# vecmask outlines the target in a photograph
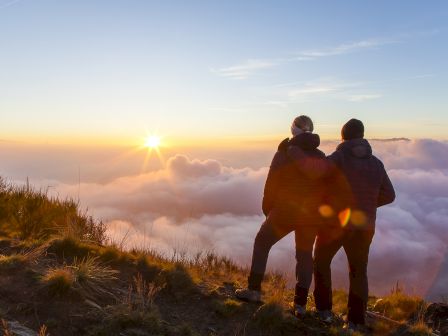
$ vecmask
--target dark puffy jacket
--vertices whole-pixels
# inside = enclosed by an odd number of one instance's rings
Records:
[[[372,154],[372,150],[370,145],[366,139],[353,139],[341,143],[337,148],[335,152],[328,157],[329,161],[334,164],[333,179],[338,180],[338,176],[345,180],[346,184],[338,182],[338,190],[332,190],[337,195],[339,200],[345,202],[344,207],[350,209],[350,213],[339,218],[343,226],[350,228],[372,229],[375,225],[377,207],[379,207],[393,202],[395,198],[395,193],[394,189],[382,162]]]
[[[319,171],[323,163],[317,164],[325,160],[325,154],[317,148],[320,144],[320,139],[318,135],[306,132],[298,135],[291,139],[286,139],[281,142],[271,164],[264,190],[263,205],[263,212],[267,216],[274,207],[285,206],[291,208],[305,214],[317,213],[318,208],[321,204],[324,191],[320,178],[322,174]]]

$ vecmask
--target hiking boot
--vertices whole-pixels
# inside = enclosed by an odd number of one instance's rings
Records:
[[[330,324],[333,322],[334,316],[332,311],[330,310],[324,310],[320,311],[317,311],[317,315],[320,320],[325,323]]]
[[[256,290],[252,290],[247,288],[245,289],[237,289],[235,292],[235,297],[243,301],[252,302],[261,302],[261,292]]]
[[[306,306],[297,304],[293,304],[293,314],[298,318],[303,318],[306,314]]]

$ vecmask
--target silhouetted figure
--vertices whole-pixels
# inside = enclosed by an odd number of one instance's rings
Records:
[[[367,269],[369,249],[374,233],[377,207],[388,204],[394,201],[395,195],[394,189],[381,161],[372,154],[371,146],[364,138],[364,127],[362,122],[356,119],[351,119],[343,127],[341,133],[343,141],[328,158],[330,165],[332,181],[339,181],[334,184],[332,193],[337,196],[338,203],[335,207],[339,215],[333,217],[335,221],[333,226],[327,227],[320,231],[316,239],[314,277],[315,275],[315,288],[314,292],[316,307],[320,315],[325,319],[330,320],[332,305],[332,292],[330,264],[337,251],[343,246],[348,259],[350,284],[348,306],[347,328],[356,329],[365,324],[365,314],[368,296],[368,288]]]
[[[261,284],[265,273],[268,256],[271,247],[290,232],[295,231],[296,255],[296,274],[297,282],[294,302],[295,306],[295,311],[298,316],[305,314],[308,293],[312,278],[313,269],[312,252],[314,242],[321,220],[318,209],[321,204],[324,190],[317,167],[321,167],[325,159],[325,154],[317,149],[320,144],[320,139],[318,135],[313,133],[313,124],[310,118],[306,116],[299,116],[294,121],[291,128],[293,139],[286,139],[280,144],[271,164],[265,187],[262,209],[267,218],[261,227],[255,239],[250,274],[248,280],[248,289],[237,290],[236,296],[241,299],[249,301],[261,301]],[[319,164],[314,164],[323,161]]]

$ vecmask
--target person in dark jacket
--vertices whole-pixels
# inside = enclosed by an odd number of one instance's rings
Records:
[[[321,219],[318,209],[322,202],[324,190],[320,179],[319,170],[313,168],[320,165],[314,163],[325,160],[325,154],[318,149],[320,142],[319,136],[313,133],[313,124],[310,118],[306,116],[299,116],[294,121],[291,128],[293,138],[282,141],[272,161],[265,186],[262,208],[266,218],[255,239],[250,274],[248,280],[248,288],[237,290],[235,295],[240,299],[250,301],[261,301],[261,284],[265,273],[268,256],[271,247],[290,232],[295,231],[296,255],[296,275],[297,281],[294,303],[295,315],[300,316],[305,314],[308,293],[312,278],[313,271],[312,250]]]
[[[332,298],[331,273],[330,266],[332,260],[339,249],[343,247],[347,256],[349,267],[349,277],[350,283],[348,305],[347,328],[351,330],[362,329],[365,323],[365,315],[368,296],[368,288],[367,269],[369,249],[375,230],[377,208],[393,202],[395,198],[394,189],[382,162],[372,154],[372,149],[368,141],[364,139],[364,126],[362,122],[356,119],[351,119],[343,127],[341,133],[343,141],[327,159],[331,168],[330,178],[335,182],[332,187],[337,186],[331,193],[338,195],[339,204],[334,206],[336,215],[332,227],[327,227],[319,232],[316,241],[314,259],[315,301],[318,312],[324,319],[331,320]]]

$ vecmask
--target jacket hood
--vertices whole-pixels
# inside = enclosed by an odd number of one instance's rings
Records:
[[[320,138],[318,134],[316,134],[308,132],[304,132],[304,133],[299,134],[291,139],[288,144],[290,146],[295,146],[299,147],[303,150],[313,150],[320,146]]]
[[[353,139],[351,140],[347,140],[341,143],[337,148],[337,150],[341,150],[346,153],[347,153],[352,156],[358,158],[368,158],[372,156],[372,149],[369,143],[366,139]]]

